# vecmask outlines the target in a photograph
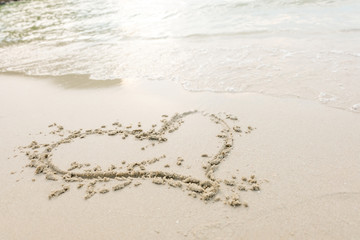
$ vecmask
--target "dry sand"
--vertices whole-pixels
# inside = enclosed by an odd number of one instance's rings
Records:
[[[9,74],[0,76],[0,159],[1,163],[0,174],[0,239],[253,239],[357,239],[360,234],[360,146],[360,115],[307,101],[289,98],[277,98],[252,94],[189,93],[170,83],[162,82],[148,82],[141,84],[135,81],[103,82],[72,81],[66,78],[35,78]]]

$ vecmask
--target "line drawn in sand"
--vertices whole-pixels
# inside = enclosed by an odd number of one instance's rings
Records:
[[[74,182],[78,183],[77,189],[86,187],[86,192],[85,199],[89,199],[97,193],[103,194],[107,193],[111,190],[118,191],[131,185],[135,179],[151,180],[153,184],[162,185],[166,185],[186,191],[191,196],[207,202],[216,202],[222,200],[224,203],[234,207],[239,206],[249,207],[247,203],[240,200],[240,197],[235,190],[242,191],[259,191],[261,182],[253,175],[236,180],[234,175],[231,180],[216,178],[215,173],[222,162],[226,160],[232,150],[234,141],[233,134],[250,133],[255,129],[250,126],[245,130],[238,126],[234,126],[231,128],[225,120],[238,121],[237,117],[229,114],[225,114],[225,119],[218,115],[201,112],[204,117],[208,117],[211,121],[222,126],[221,134],[216,137],[222,138],[222,144],[218,152],[211,157],[204,153],[202,157],[209,158],[207,162],[203,167],[204,173],[206,180],[201,180],[192,176],[165,171],[150,171],[146,170],[146,166],[153,164],[165,158],[165,155],[142,161],[128,164],[125,171],[118,169],[115,165],[111,165],[107,170],[103,170],[98,166],[92,169],[81,169],[90,166],[90,164],[83,164],[75,162],[71,163],[70,169],[65,170],[61,169],[52,162],[52,152],[61,145],[65,144],[69,144],[75,140],[84,138],[90,135],[107,135],[111,137],[121,137],[125,139],[132,136],[141,141],[149,141],[153,146],[167,141],[167,136],[180,128],[186,117],[192,114],[199,114],[200,112],[195,110],[182,113],[177,113],[168,120],[162,119],[162,126],[156,131],[156,123],[147,131],[141,129],[141,123],[139,122],[136,129],[131,130],[132,125],[124,127],[118,122],[113,123],[113,128],[109,129],[104,126],[96,129],[67,131],[67,136],[64,128],[56,123],[49,125],[49,128],[54,129],[51,134],[60,136],[61,140],[50,143],[40,143],[33,141],[27,146],[23,147],[19,147],[20,152],[25,153],[30,162],[25,166],[35,168],[35,174],[43,174],[47,180],[55,181],[59,181],[63,183],[61,188],[50,193],[49,200],[71,190],[69,183]],[[233,194],[222,199],[218,195],[223,185],[232,188]],[[117,182],[110,188],[96,188],[97,182],[110,183]],[[182,165],[183,160],[180,156],[177,160],[177,166]],[[142,183],[137,182],[132,185],[137,186]],[[162,117],[168,117],[166,114]],[[121,164],[125,164],[124,160]]]

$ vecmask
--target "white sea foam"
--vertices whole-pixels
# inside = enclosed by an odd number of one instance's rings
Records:
[[[356,112],[360,112],[360,103],[356,103],[358,104],[354,104],[351,108],[351,110]]]
[[[337,99],[337,97],[333,95],[323,92],[321,92],[318,97],[318,98],[321,103],[325,103],[326,104],[330,102],[336,101]]]
[[[240,92],[255,92],[274,95],[291,95],[309,99],[316,99],[328,105],[350,109],[354,102],[360,102],[360,13],[360,2],[356,0],[209,0],[185,0],[181,1],[157,0],[111,1],[83,0],[73,1],[43,0],[14,2],[0,7],[0,72],[19,72],[31,75],[86,75],[95,80],[122,79],[135,79],[139,81],[155,80],[174,81],[191,91]]]

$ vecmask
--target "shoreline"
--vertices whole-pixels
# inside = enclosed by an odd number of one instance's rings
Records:
[[[98,89],[104,89],[108,88],[119,87],[127,81],[126,85],[130,84],[132,87],[140,85],[143,88],[149,88],[153,91],[158,91],[159,87],[155,88],[152,86],[154,82],[157,84],[172,88],[172,90],[178,91],[181,87],[181,91],[185,91],[191,94],[193,93],[218,94],[250,95],[259,96],[289,100],[298,100],[303,102],[307,102],[338,110],[340,110],[356,114],[360,113],[359,109],[353,107],[360,104],[355,104],[351,107],[343,107],[335,105],[330,105],[325,102],[322,102],[318,99],[311,99],[290,94],[285,94],[279,95],[268,93],[261,93],[256,91],[236,92],[217,91],[209,90],[188,90],[180,83],[162,80],[148,80],[143,83],[138,80],[132,79],[126,79],[96,80],[90,79],[90,75],[76,75],[74,74],[57,76],[43,75],[28,75],[23,73],[13,72],[6,72],[4,73],[0,73],[1,76],[8,77],[28,78],[37,81],[46,81],[51,84],[53,84],[63,89],[81,90]]]
[[[255,94],[205,93],[190,93],[170,83],[149,81],[143,84],[136,82],[119,82],[111,87],[72,88],[45,79],[23,76],[12,76],[0,74],[0,85],[2,108],[0,115],[1,132],[0,149],[3,166],[0,171],[0,180],[4,187],[0,189],[1,217],[0,237],[7,239],[43,239],[48,238],[57,239],[72,238],[75,234],[80,239],[111,238],[115,237],[156,239],[160,238],[185,239],[209,238],[216,239],[227,238],[276,239],[280,236],[293,239],[314,238],[338,239],[356,237],[360,234],[360,230],[355,227],[360,223],[358,216],[359,186],[359,150],[356,143],[360,142],[360,116],[351,112],[335,109],[307,100],[271,97]],[[255,175],[260,180],[264,180],[260,191],[236,192],[241,200],[249,204],[248,208],[234,208],[219,202],[205,203],[188,195],[181,190],[154,184],[150,181],[141,181],[141,185],[128,187],[118,192],[94,195],[90,200],[84,200],[84,189],[76,189],[76,183],[69,183],[71,190],[49,202],[48,194],[62,185],[58,182],[46,180],[43,175],[35,175],[32,169],[23,167],[28,163],[26,156],[13,152],[18,147],[27,145],[34,140],[44,143],[60,140],[57,136],[47,134],[49,124],[57,123],[72,131],[79,129],[96,129],[103,125],[111,126],[116,120],[126,126],[140,122],[144,128],[149,128],[165,114],[171,116],[177,112],[185,112],[192,109],[214,113],[226,113],[236,115],[240,127],[254,126],[256,130],[252,134],[234,135],[234,146],[231,153],[216,171],[216,176],[223,179]],[[165,154],[166,158],[148,170],[164,170],[195,176],[202,176],[202,154],[215,154],[222,140],[215,137],[222,129],[196,115],[185,119],[181,128],[168,136],[168,141],[142,151],[140,141],[96,136],[64,145],[53,153],[53,161],[64,170],[75,160],[101,165],[103,169],[110,164],[120,165],[125,158],[128,163]],[[225,196],[233,193],[231,188],[224,188],[221,193]],[[176,165],[177,157],[184,158],[182,167]],[[60,220],[63,226],[59,229]]]

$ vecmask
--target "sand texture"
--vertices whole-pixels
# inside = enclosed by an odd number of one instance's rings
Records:
[[[63,77],[54,79],[29,77],[2,73],[0,77],[0,164],[0,239],[357,239],[360,234],[360,147],[360,115],[313,102],[290,98],[277,98],[253,94],[190,93],[181,89],[171,83],[150,81],[143,83],[127,81],[111,85],[71,81]]]
[[[242,176],[242,181],[238,182],[234,180],[220,179],[215,177],[215,172],[220,166],[221,162],[225,161],[233,146],[233,134],[241,131],[239,126],[230,127],[228,123],[223,119],[213,114],[202,113],[203,116],[210,119],[214,123],[222,126],[221,134],[216,135],[223,140],[223,142],[216,154],[210,158],[206,153],[201,156],[208,158],[207,162],[203,165],[204,173],[206,180],[202,180],[190,175],[184,175],[172,172],[167,172],[159,170],[155,171],[147,171],[146,166],[157,162],[165,158],[165,155],[147,160],[129,163],[123,171],[119,171],[115,165],[111,164],[105,172],[98,166],[91,169],[91,164],[72,162],[68,170],[61,169],[53,163],[52,158],[53,151],[63,144],[69,144],[74,141],[84,138],[91,135],[107,135],[111,137],[120,137],[124,140],[132,135],[136,140],[151,142],[152,147],[168,140],[166,136],[178,130],[186,117],[192,114],[201,114],[196,111],[188,111],[181,114],[177,113],[168,120],[162,119],[162,124],[159,129],[152,128],[149,130],[144,130],[140,128],[129,130],[133,127],[122,128],[118,121],[112,124],[115,128],[109,128],[105,125],[95,129],[66,131],[63,126],[53,123],[47,127],[54,129],[47,134],[58,135],[60,140],[53,142],[40,144],[34,140],[28,145],[17,149],[28,157],[29,163],[25,166],[33,168],[36,175],[43,174],[47,180],[56,181],[60,179],[64,182],[87,182],[87,190],[84,198],[88,199],[98,192],[102,194],[109,192],[108,189],[95,190],[96,182],[125,181],[112,187],[113,191],[118,191],[130,185],[132,179],[150,179],[154,184],[163,185],[167,184],[172,187],[183,188],[189,192],[188,195],[196,198],[198,195],[201,200],[208,201],[212,200],[217,201],[221,200],[225,203],[235,207],[243,205],[247,207],[247,203],[242,203],[234,190],[245,191],[249,190],[256,191],[260,190],[260,181],[256,180],[254,174],[248,178]],[[221,183],[232,187],[233,194],[224,198],[216,197],[220,191]],[[64,184],[62,189],[53,191],[49,194],[49,199],[59,196],[69,190],[69,186],[64,187]],[[184,160],[178,156],[176,165],[180,166]],[[225,119],[237,120],[237,118],[227,114]],[[249,133],[254,129],[249,125],[244,133]],[[82,169],[85,164],[88,168],[82,171],[72,171]],[[170,164],[166,164],[164,168],[170,168]],[[145,151],[145,146],[140,149]],[[142,183],[136,183],[135,187]],[[142,125],[138,123],[138,128]],[[163,115],[164,118],[169,116]]]

